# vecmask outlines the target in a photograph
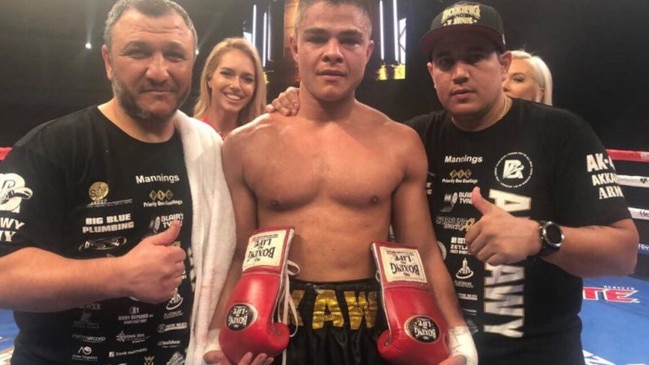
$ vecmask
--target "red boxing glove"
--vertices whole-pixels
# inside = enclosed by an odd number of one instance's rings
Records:
[[[432,293],[429,287],[421,258],[417,249],[399,244],[384,242],[373,242],[371,248],[379,273],[382,290],[382,301],[388,324],[388,330],[384,331],[379,337],[377,345],[380,355],[391,363],[401,365],[435,365],[449,357],[447,327],[433,299]]]
[[[289,331],[286,324],[275,322],[274,316],[285,285],[288,285],[286,274],[287,258],[291,241],[294,234],[294,229],[290,227],[267,227],[255,231],[249,240],[242,268],[242,274],[229,299],[224,323],[219,334],[219,342],[222,350],[231,362],[236,363],[248,352],[252,352],[255,357],[262,352],[272,357],[279,354],[287,347],[289,339]]]

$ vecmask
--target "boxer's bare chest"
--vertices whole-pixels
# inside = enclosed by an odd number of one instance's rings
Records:
[[[320,202],[333,203],[359,209],[372,206],[389,199],[403,177],[403,162],[397,158],[390,147],[374,141],[370,138],[358,138],[340,133],[321,136],[309,136],[290,142],[285,141],[265,150],[264,157],[248,164],[254,167],[246,171],[247,180],[259,201],[277,209],[290,209]]]

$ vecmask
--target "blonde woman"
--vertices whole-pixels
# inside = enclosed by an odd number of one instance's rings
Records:
[[[194,117],[203,121],[210,125],[224,138],[235,128],[252,120],[263,113],[266,102],[266,86],[263,71],[258,53],[254,45],[242,38],[227,38],[217,44],[207,57],[200,79],[200,94],[194,109]]]
[[[529,100],[549,105],[552,105],[552,75],[546,63],[538,56],[534,55],[522,50],[511,50],[512,60],[507,77],[503,84],[506,95],[511,97]]]

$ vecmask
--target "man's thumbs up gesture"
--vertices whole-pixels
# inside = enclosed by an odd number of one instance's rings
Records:
[[[524,218],[517,218],[482,197],[479,187],[475,187],[472,192],[472,204],[483,216],[468,231],[465,237],[465,241],[469,252],[480,260],[494,266],[519,262],[537,253],[541,246],[538,222]]]
[[[184,261],[187,253],[181,248],[173,245],[180,231],[180,223],[175,220],[166,231],[145,238],[127,254],[118,258],[122,267],[123,276],[120,280],[124,296],[129,296],[148,303],[156,303],[168,300],[175,294],[182,280],[182,276],[185,270]]]

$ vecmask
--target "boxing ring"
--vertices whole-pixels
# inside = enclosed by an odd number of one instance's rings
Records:
[[[619,182],[629,205],[629,210],[640,233],[640,242],[638,250],[638,263],[633,275],[622,277],[584,279],[583,306],[580,315],[584,325],[582,337],[586,365],[649,365],[649,348],[645,345],[649,334],[649,270],[649,152],[613,150],[607,150],[615,164]],[[0,365],[9,364],[14,339],[18,332],[10,311],[0,310]],[[0,147],[0,162],[8,150]]]
[[[646,345],[649,334],[649,158],[649,152],[614,150],[608,150],[609,155],[615,164],[619,182],[629,206],[629,210],[640,234],[640,241],[638,249],[638,263],[633,274],[626,277],[611,277],[584,280],[583,301],[582,311],[580,315],[584,325],[582,335],[586,365],[649,365],[649,349]]]
[[[608,150],[609,155],[615,163],[618,177],[618,182],[625,194],[631,215],[638,229],[640,236],[640,242],[638,252],[638,262],[634,275],[649,280],[649,152],[639,151]]]

